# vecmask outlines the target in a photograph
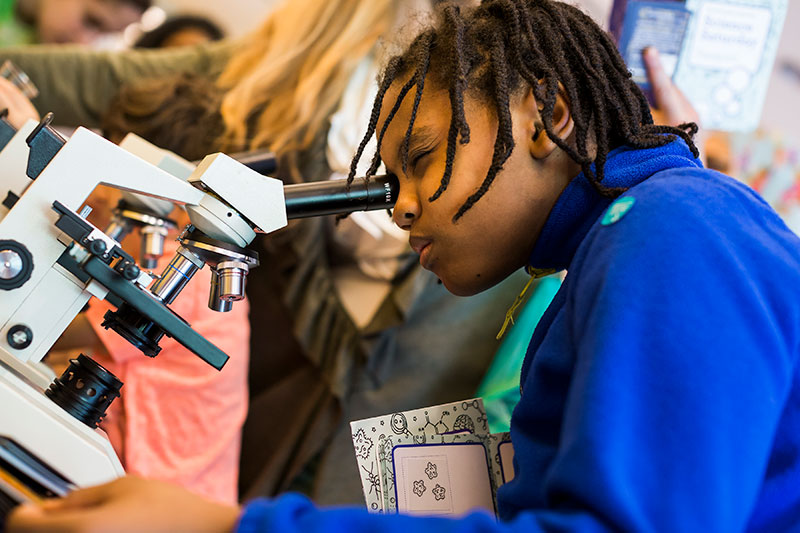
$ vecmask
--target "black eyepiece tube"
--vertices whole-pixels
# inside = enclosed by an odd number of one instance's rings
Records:
[[[285,202],[288,219],[292,219],[335,214],[347,214],[358,211],[366,211],[392,208],[394,206],[399,189],[399,185],[396,177],[391,175],[366,178],[356,178],[351,184],[348,191],[346,180],[332,180],[290,185],[284,187]]]
[[[271,176],[277,171],[278,166],[276,157],[274,153],[263,150],[252,150],[250,151],[241,152],[226,154],[231,158],[262,175]],[[202,158],[191,162],[196,166],[202,162]]]
[[[271,176],[276,172],[278,167],[276,158],[274,154],[270,152],[266,152],[262,150],[255,150],[251,151],[232,154],[229,156],[251,169],[263,175]]]

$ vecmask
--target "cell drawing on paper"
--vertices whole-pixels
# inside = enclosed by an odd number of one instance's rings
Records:
[[[440,501],[445,499],[446,493],[446,489],[437,483],[433,489],[432,488],[432,493],[437,501]]]
[[[378,454],[380,460],[384,460],[391,456],[392,450],[394,446],[392,439],[392,437],[386,437],[383,441],[379,440],[379,445]]]
[[[423,480],[418,480],[413,482],[413,489],[412,489],[414,493],[418,497],[422,497],[422,496],[426,490],[426,487]]]
[[[361,427],[353,437],[356,456],[365,460],[369,459],[369,455],[373,445],[373,441],[365,434],[367,433]]]
[[[430,480],[434,479],[434,478],[438,477],[437,466],[437,465],[431,462],[428,462],[426,467],[425,469],[425,473],[429,479]]]

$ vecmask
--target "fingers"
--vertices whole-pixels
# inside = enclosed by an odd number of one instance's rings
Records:
[[[42,511],[46,513],[53,512],[60,512],[98,506],[107,501],[112,494],[118,491],[117,486],[121,480],[116,480],[109,483],[88,488],[75,490],[62,498],[56,498],[45,500],[40,507]]]
[[[91,523],[88,519],[92,513],[92,508],[100,507],[119,493],[124,491],[128,481],[124,478],[102,485],[73,491],[64,497],[45,500],[39,505],[28,504],[17,507],[9,516],[6,523],[7,532],[63,532],[84,530],[86,524]]]
[[[0,78],[0,109],[8,109],[9,113],[7,120],[15,127],[19,128],[29,119],[39,120],[39,114],[29,99],[15,86],[8,80],[4,78]]]
[[[654,113],[654,119],[661,123],[673,126],[688,122],[696,122],[699,126],[699,115],[688,99],[672,80],[663,67],[658,50],[652,47],[644,49],[643,57],[656,105],[656,113]]]
[[[677,89],[671,79],[667,74],[663,67],[658,50],[652,47],[649,47],[644,50],[643,57],[649,81],[652,88],[656,104],[658,108],[675,109],[680,103],[677,97]]]
[[[4,78],[0,78],[0,94],[4,102],[8,102],[9,106],[19,106],[28,99],[23,95],[21,91],[8,80]]]
[[[36,526],[44,515],[41,507],[31,504],[17,506],[7,517],[5,525],[5,530],[11,532],[26,532],[37,531]]]
[[[8,517],[5,524],[5,531],[12,533],[51,533],[79,531],[78,522],[80,517],[72,516],[68,513],[50,513],[42,506],[31,504],[27,504],[16,507]]]
[[[64,510],[85,508],[98,506],[108,501],[125,492],[130,483],[137,480],[130,477],[123,477],[107,483],[73,491],[63,498],[54,500],[47,500],[60,509]]]

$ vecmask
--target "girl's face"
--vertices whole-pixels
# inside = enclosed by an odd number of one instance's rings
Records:
[[[403,172],[400,151],[413,107],[413,91],[408,94],[389,127],[382,143],[381,156],[389,172],[398,176],[400,189],[393,215],[396,224],[410,233],[410,244],[419,255],[422,266],[436,274],[451,293],[466,296],[488,289],[525,265],[550,211],[559,195],[579,169],[557,148],[544,156],[533,138],[539,115],[532,92],[512,98],[511,107],[515,149],[484,196],[455,223],[453,217],[469,196],[479,189],[491,164],[497,126],[493,105],[465,96],[465,111],[471,134],[471,142],[457,147],[451,180],[446,191],[434,202],[427,201],[438,188],[445,168],[447,140],[451,114],[448,91],[425,88],[408,147],[409,152],[407,172]],[[398,80],[387,93],[378,126],[380,130],[402,84]]]
[[[45,43],[71,43],[88,44],[103,34],[121,31],[130,24],[138,21],[142,15],[141,11],[129,3],[119,0],[40,0],[37,13],[37,30],[40,40]]]

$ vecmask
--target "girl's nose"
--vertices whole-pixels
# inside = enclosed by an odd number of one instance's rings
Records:
[[[397,201],[393,210],[393,220],[396,225],[405,230],[409,230],[413,222],[419,217],[420,211],[420,205],[418,197],[412,187],[401,184]]]

